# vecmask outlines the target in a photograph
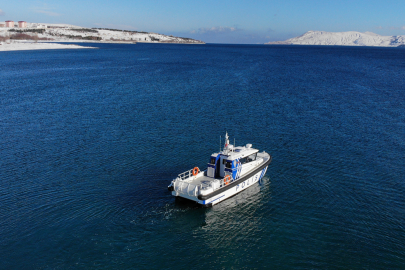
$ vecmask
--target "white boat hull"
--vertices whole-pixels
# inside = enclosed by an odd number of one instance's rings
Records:
[[[179,194],[175,191],[171,191],[173,196],[179,196],[196,202],[201,205],[205,207],[211,207],[216,204],[227,199],[248,188],[262,179],[265,174],[267,170],[268,166],[259,171],[253,175],[241,181],[237,181],[237,183],[233,183],[229,188],[224,188],[223,191],[210,197],[205,200],[203,195],[201,200],[201,196],[195,196],[187,194],[181,193],[183,194]]]

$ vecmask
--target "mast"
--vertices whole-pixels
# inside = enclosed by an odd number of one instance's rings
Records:
[[[225,140],[225,148],[227,148],[229,144],[229,138],[227,133],[226,131]]]

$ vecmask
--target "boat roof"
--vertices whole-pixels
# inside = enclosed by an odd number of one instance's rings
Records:
[[[232,160],[249,156],[250,155],[259,152],[259,150],[254,148],[251,148],[251,145],[248,144],[247,146],[242,146],[234,147],[231,145],[229,145],[229,149],[232,149],[230,150],[224,150],[218,153],[213,153],[211,156],[215,157],[219,155],[217,154],[220,154],[227,157],[228,160]]]

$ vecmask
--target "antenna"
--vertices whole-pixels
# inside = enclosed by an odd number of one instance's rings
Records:
[[[221,134],[220,136],[220,141],[219,148],[219,152],[221,152]]]
[[[234,144],[233,148],[234,150],[236,146],[235,141],[235,137],[234,140]]]

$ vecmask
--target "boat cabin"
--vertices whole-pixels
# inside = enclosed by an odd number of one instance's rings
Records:
[[[207,176],[211,178],[220,179],[224,178],[227,175],[229,175],[235,180],[239,178],[243,169],[241,168],[248,169],[253,166],[255,162],[257,157],[258,149],[254,149],[251,144],[241,147],[235,147],[229,144],[228,135],[226,135],[226,140],[224,149],[221,152],[212,154],[209,161],[207,171]]]

